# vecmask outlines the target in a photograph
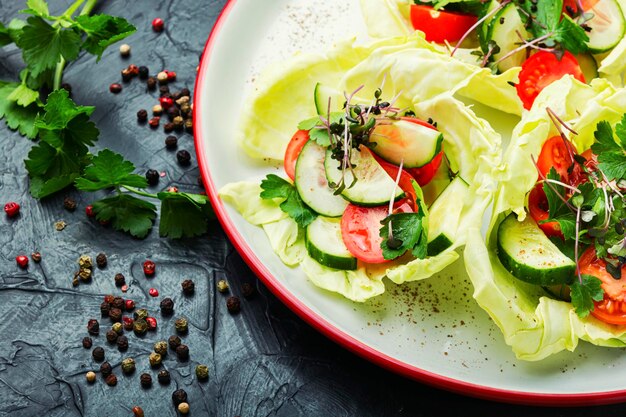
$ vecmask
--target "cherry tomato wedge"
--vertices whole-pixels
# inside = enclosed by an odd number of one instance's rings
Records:
[[[442,151],[434,157],[429,163],[422,167],[418,168],[411,168],[407,170],[416,181],[422,187],[428,184],[433,178],[437,172],[441,164],[443,158],[444,152]],[[438,129],[427,122],[414,117],[403,117],[400,119],[422,125],[431,129],[436,130]]]
[[[295,167],[297,159],[302,149],[309,139],[309,132],[305,130],[298,130],[293,136],[290,141],[286,149],[284,159],[284,169],[287,175],[293,180],[295,180]]]
[[[542,184],[537,184],[530,192],[528,201],[529,211],[531,216],[537,223],[543,232],[549,237],[559,237],[563,240],[563,235],[560,226],[558,222],[552,222],[542,223],[540,222],[549,218],[547,198],[543,190]]]
[[[578,4],[577,0],[563,0],[563,13],[567,13],[571,18],[570,10],[576,13],[578,9]],[[594,7],[600,0],[581,0],[583,11],[587,11]]]
[[[568,177],[568,169],[574,162],[571,155],[577,154],[573,146],[569,141],[566,143],[561,136],[554,136],[547,140],[543,145],[541,151],[537,160],[537,164],[540,172],[546,177],[553,166],[558,174],[567,179]]]
[[[517,93],[523,104],[525,109],[530,109],[536,98],[542,90],[553,82],[559,80],[564,76],[569,74],[578,80],[584,83],[585,79],[577,59],[570,52],[566,51],[560,61],[554,53],[543,51],[539,51],[526,60],[519,75],[519,83],[516,85]]]
[[[424,32],[426,40],[430,42],[443,43],[447,41],[453,43],[459,41],[463,36],[473,25],[477,23],[477,17],[473,15],[469,14],[460,13],[437,10],[429,6],[412,4],[410,12],[411,21],[414,29]]]
[[[579,260],[579,266],[581,274],[587,274],[596,277],[602,281],[602,287],[605,292],[604,300],[595,303],[595,307],[591,314],[600,320],[610,324],[621,325],[626,325],[626,267],[622,268],[621,279],[616,280],[610,273],[606,271],[606,262],[596,256],[595,248],[592,246],[585,251]]]

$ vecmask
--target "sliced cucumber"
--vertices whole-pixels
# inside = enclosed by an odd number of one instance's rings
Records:
[[[592,19],[587,22],[587,24],[591,30],[587,33],[589,37],[588,46],[591,53],[600,53],[605,52],[615,47],[625,35],[626,25],[622,9],[616,0],[600,0],[590,9],[585,11],[594,15]]]
[[[355,204],[365,206],[377,206],[387,204],[394,191],[395,199],[404,198],[404,193],[400,187],[396,186],[395,182],[380,165],[375,159],[367,148],[361,147],[361,151],[354,149],[352,151],[351,162],[353,166],[354,175],[348,168],[345,173],[345,181],[346,187],[341,193],[344,198]],[[339,184],[341,181],[342,173],[340,162],[331,157],[332,151],[328,149],[326,155],[325,165],[326,175],[329,183]],[[352,185],[354,176],[358,181]]]
[[[329,97],[330,99],[330,111],[333,112],[343,111],[343,108],[346,101],[345,95],[342,91],[329,87],[318,82],[315,87],[314,92],[314,101],[317,113],[319,115],[326,117],[328,113]],[[358,104],[367,105],[369,101],[359,97],[353,96],[350,104]]]
[[[485,54],[488,50],[489,32],[490,23],[494,20],[492,15],[491,17],[484,20],[481,24],[478,30],[478,35],[480,44],[483,51]],[[488,6],[484,10],[480,17],[481,18],[492,12],[500,6],[500,2],[496,0],[491,0]]]
[[[384,124],[380,124],[376,126],[370,135],[370,141],[377,144],[371,149],[379,156],[387,161],[399,166],[403,160],[404,167],[409,168],[418,168],[427,164],[440,152],[443,139],[443,135],[435,129],[405,120],[399,120]]]
[[[340,196],[333,194],[333,190],[328,185],[324,164],[326,149],[310,139],[302,150],[296,162],[295,175],[295,185],[303,201],[319,214],[330,217],[340,217],[343,213],[348,203]]]
[[[597,62],[594,57],[590,54],[580,54],[575,56],[582,71],[584,76],[587,83],[590,83],[594,79],[599,77],[598,68]]]
[[[495,41],[500,48],[499,52],[493,55],[494,63],[520,46],[521,42],[518,32],[525,40],[529,37],[528,33],[518,11],[518,7],[515,2],[511,2],[496,13],[490,24],[489,28],[488,39]],[[511,68],[521,66],[526,59],[526,49],[523,49],[500,62],[498,65],[498,69],[503,72]]]
[[[308,225],[305,236],[305,244],[308,252],[311,257],[321,264],[330,268],[346,270],[355,270],[357,267],[357,259],[349,252],[342,239],[341,232],[341,219],[318,216],[313,222]]]
[[[451,246],[456,238],[456,235],[460,220],[461,213],[466,199],[469,193],[469,186],[462,178],[457,176],[452,181],[437,198],[433,203],[429,209],[428,252],[428,256],[434,256],[442,252]]]
[[[529,283],[548,287],[560,284],[567,284],[572,282],[576,268],[575,262],[563,254],[549,239],[538,226],[534,220],[529,216],[522,222],[518,221],[515,214],[511,213],[499,226],[497,234],[497,254],[502,264],[512,275],[521,280]]]

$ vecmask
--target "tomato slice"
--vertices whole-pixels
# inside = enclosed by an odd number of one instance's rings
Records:
[[[428,184],[434,177],[440,167],[445,153],[442,151],[434,157],[429,163],[419,168],[414,168],[406,169],[409,173],[416,181],[422,187]],[[422,125],[431,129],[438,130],[432,124],[414,117],[403,117],[400,119]]]
[[[553,222],[541,223],[541,221],[547,220],[549,217],[547,198],[543,189],[542,184],[537,184],[531,191],[529,195],[528,203],[530,215],[537,223],[543,232],[549,237],[559,237],[563,240],[563,235],[560,226],[558,222]]]
[[[412,4],[410,12],[411,21],[414,29],[424,32],[427,41],[436,43],[455,42],[459,41],[463,36],[473,25],[477,23],[477,17],[470,14],[451,12],[436,10],[429,6]]]
[[[537,160],[537,164],[540,172],[546,177],[552,167],[554,167],[558,174],[562,177],[566,179],[568,178],[568,169],[574,162],[569,154],[576,154],[576,151],[572,144],[568,142],[566,143],[561,136],[554,136],[547,140],[543,145],[541,151]]]
[[[621,279],[614,279],[612,275],[606,271],[606,262],[596,256],[595,248],[592,246],[585,251],[579,260],[579,268],[581,274],[587,274],[596,277],[602,281],[602,287],[605,292],[604,300],[594,303],[595,307],[591,314],[600,320],[610,324],[621,325],[626,325],[626,266],[622,268]]]
[[[284,160],[284,169],[287,175],[293,180],[295,180],[295,167],[297,159],[302,149],[309,139],[309,132],[306,130],[298,130],[293,136],[290,141],[286,149]]]
[[[563,13],[566,13],[571,16],[569,12],[570,10],[574,12],[578,11],[578,4],[577,0],[563,0]],[[583,11],[587,11],[593,8],[600,0],[581,0]]]
[[[560,61],[554,53],[543,51],[539,51],[526,60],[519,75],[519,83],[516,85],[517,93],[523,104],[525,109],[530,109],[536,98],[542,90],[553,82],[560,79],[567,74],[571,74],[578,80],[584,83],[585,79],[579,64],[574,56],[570,52],[566,51]]]
[[[396,207],[404,203],[408,203],[413,211],[417,211],[417,203],[416,205],[417,196],[413,187],[412,181],[416,180],[407,171],[403,169],[400,175],[399,186],[405,193],[407,197],[395,203]],[[391,178],[395,181],[398,175],[399,167],[391,163],[384,160],[372,152],[372,155]]]

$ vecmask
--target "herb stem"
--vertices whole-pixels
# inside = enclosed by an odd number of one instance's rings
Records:
[[[582,286],[583,282],[582,277],[580,272],[578,255],[579,249],[579,241],[580,225],[581,207],[577,207],[577,211],[575,231],[575,243],[574,252],[576,267],[576,272],[580,283]]]
[[[148,193],[137,188],[123,185],[121,185],[121,187],[128,191],[137,195],[143,196],[149,198],[158,199],[158,196],[155,194]]]
[[[66,60],[62,55],[59,61],[56,66],[54,75],[53,84],[53,90],[57,90],[60,89],[62,81],[63,73],[66,64]]]
[[[554,33],[550,33],[535,39],[531,41],[525,43],[519,47],[512,50],[508,53],[499,59],[494,63],[496,65],[528,47],[532,47],[531,46],[539,43],[549,38],[554,35]]]
[[[84,2],[86,0],[76,0],[65,12],[61,17],[63,19],[71,19],[72,16]]]
[[[97,3],[98,0],[87,0],[87,2],[83,8],[80,13],[81,16],[88,15],[91,13]]]

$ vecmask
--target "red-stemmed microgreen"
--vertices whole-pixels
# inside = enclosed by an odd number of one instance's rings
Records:
[[[471,33],[488,19],[489,19],[493,16],[500,10],[510,3],[513,0],[506,0],[493,10],[488,13],[480,19],[465,32],[461,37],[449,56],[453,57],[463,42]]]

